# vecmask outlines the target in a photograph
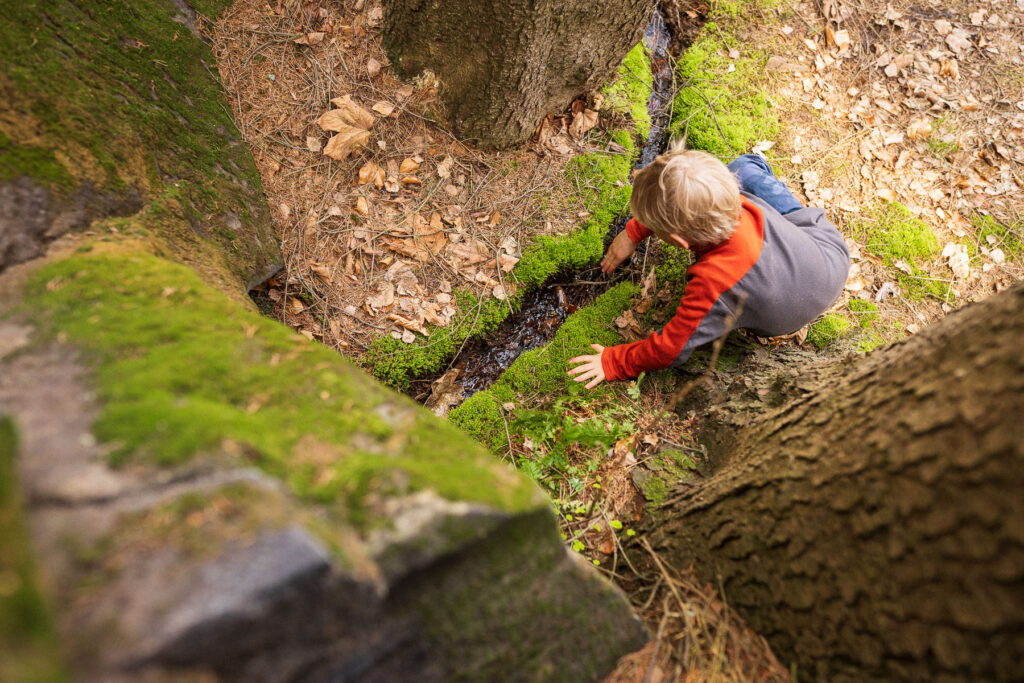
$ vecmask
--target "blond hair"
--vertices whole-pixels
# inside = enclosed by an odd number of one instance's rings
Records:
[[[709,154],[694,150],[686,150],[678,143],[672,146],[667,154],[659,156],[635,176],[630,204],[634,216],[663,240],[669,235],[678,235],[687,241],[691,247],[705,248],[720,244],[732,236],[738,222],[741,204],[738,182],[722,162]]]

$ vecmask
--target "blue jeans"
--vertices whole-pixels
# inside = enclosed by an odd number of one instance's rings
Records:
[[[728,164],[728,168],[738,179],[741,190],[760,198],[775,209],[782,215],[804,207],[784,184],[775,177],[770,166],[764,158],[755,154],[744,154]]]

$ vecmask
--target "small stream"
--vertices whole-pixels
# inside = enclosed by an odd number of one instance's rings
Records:
[[[467,342],[450,368],[458,370],[454,383],[463,393],[462,400],[487,387],[497,379],[520,354],[546,344],[570,314],[591,302],[624,276],[622,269],[610,278],[603,276],[598,265],[574,273],[564,274],[525,297],[519,311],[511,315],[491,334]],[[651,59],[654,85],[648,104],[651,121],[650,133],[639,155],[635,169],[643,168],[664,150],[667,137],[672,93],[673,73],[669,49],[671,37],[660,12],[656,11],[644,34],[644,38]],[[430,385],[437,377],[414,382],[411,393],[420,401],[430,395]],[[605,248],[623,227],[627,217],[623,217],[611,226],[605,240]]]

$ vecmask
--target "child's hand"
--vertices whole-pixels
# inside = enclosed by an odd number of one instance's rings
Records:
[[[629,236],[626,230],[622,230],[615,238],[603,258],[600,265],[603,273],[608,274],[611,272],[634,253],[636,249],[636,245]]]
[[[580,375],[573,379],[577,382],[582,382],[592,380],[585,385],[587,389],[593,388],[605,380],[605,375],[601,359],[604,347],[598,344],[591,344],[591,347],[596,351],[596,355],[587,355],[575,357],[567,361],[570,363],[581,363],[578,366],[568,371],[568,375]]]

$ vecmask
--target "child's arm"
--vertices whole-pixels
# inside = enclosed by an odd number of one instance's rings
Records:
[[[650,235],[651,231],[634,218],[626,223],[625,229],[616,236],[600,264],[602,272],[606,274],[610,273],[633,254],[638,243]]]
[[[601,354],[601,379],[610,381],[636,377],[642,372],[662,369],[685,361],[696,347],[714,341],[726,330],[726,323],[732,311],[733,302],[721,295],[735,285],[735,279],[716,267],[698,263],[691,267],[689,281],[674,316],[664,328],[641,341],[604,348]],[[590,361],[594,356],[581,356],[580,360]]]

